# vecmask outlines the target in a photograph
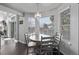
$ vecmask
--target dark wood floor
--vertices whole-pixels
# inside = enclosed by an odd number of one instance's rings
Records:
[[[5,40],[3,45],[1,46],[0,53],[2,55],[27,55],[27,51],[26,53],[27,49],[27,45],[25,44],[23,44],[18,42],[17,44],[14,40]],[[32,53],[29,54],[34,55]],[[34,49],[30,50],[31,51]],[[61,55],[62,55],[62,54],[61,53]]]
[[[24,44],[19,43],[15,43],[15,41],[13,40],[6,40],[2,46],[0,51],[1,53],[1,55],[26,55],[26,50],[27,46]]]

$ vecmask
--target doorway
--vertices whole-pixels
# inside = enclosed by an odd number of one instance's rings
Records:
[[[10,28],[11,38],[16,38],[16,22],[10,22]]]
[[[11,22],[11,38],[14,38],[14,22]]]

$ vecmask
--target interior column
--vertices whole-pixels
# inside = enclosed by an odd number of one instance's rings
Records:
[[[35,20],[35,30],[36,40],[39,40],[40,28],[39,21],[40,17],[36,17]]]
[[[16,15],[16,40],[19,41],[19,15]]]

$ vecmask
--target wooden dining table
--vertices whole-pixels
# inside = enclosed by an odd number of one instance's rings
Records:
[[[43,34],[39,34],[39,39],[36,39],[36,35],[34,34],[25,34],[29,39],[29,41],[37,43],[36,44],[36,46],[40,46],[41,42],[41,37],[49,38],[45,40],[47,41],[49,40],[53,42],[55,41],[53,41],[54,37],[53,35],[53,37],[49,35]],[[31,43],[30,45],[32,45]]]
[[[34,34],[24,34],[28,37],[30,38],[28,39],[34,42],[40,42],[41,40],[41,36],[44,37],[52,37],[49,35],[43,34],[39,34],[39,39],[36,39],[36,35]]]

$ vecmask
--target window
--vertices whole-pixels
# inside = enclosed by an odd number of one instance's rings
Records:
[[[60,14],[61,20],[61,32],[63,36],[63,39],[70,40],[70,9],[68,9],[64,11]]]
[[[28,30],[29,34],[34,33],[35,33],[35,19],[33,17],[29,17],[28,20]]]
[[[50,35],[51,36],[54,32],[54,16],[48,17],[50,16],[46,17],[43,17],[39,18],[38,22],[39,22],[39,24],[38,28],[39,26],[39,30],[38,30],[40,34]],[[37,30],[35,22],[36,21],[33,17],[29,17],[28,20],[28,33],[31,34],[37,32],[34,30]],[[38,25],[38,23],[36,24]]]
[[[40,18],[39,22],[40,24],[40,34],[51,35],[52,35],[54,27],[53,24],[54,17],[53,16],[51,17],[44,17]]]

